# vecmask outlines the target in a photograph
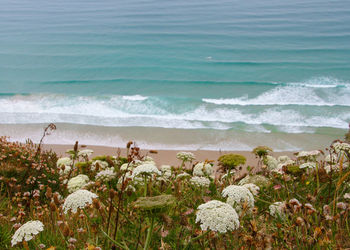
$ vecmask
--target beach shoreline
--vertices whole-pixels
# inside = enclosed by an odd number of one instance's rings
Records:
[[[186,150],[184,151],[193,153],[196,157],[193,163],[207,160],[210,161],[214,161],[215,166],[217,163],[217,159],[222,155],[230,153],[239,154],[244,156],[247,160],[245,166],[256,166],[258,161],[254,154],[250,151],[224,151],[216,150],[218,151],[210,150]],[[165,165],[179,166],[182,162],[175,157],[177,153],[184,150],[175,150],[153,149],[158,153],[150,153],[150,149],[141,149],[141,155],[145,156],[147,155],[152,157],[158,166]],[[92,157],[100,155],[108,155],[113,156],[117,155],[120,149],[121,156],[126,156],[126,148],[121,148],[109,146],[87,145],[80,145],[79,149],[90,149],[94,151]],[[59,157],[68,156],[65,152],[70,149],[72,149],[74,145],[50,144],[44,144],[43,147],[44,150],[51,150],[55,152]],[[273,152],[272,155],[276,157],[283,155],[293,156],[294,151],[283,151],[281,152]]]

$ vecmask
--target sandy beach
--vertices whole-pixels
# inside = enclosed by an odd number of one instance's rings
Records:
[[[196,157],[196,161],[214,160],[216,164],[219,157],[224,154],[231,153],[240,154],[246,157],[247,159],[245,166],[256,166],[258,161],[253,154],[249,151],[225,151],[197,150],[195,151],[186,151],[194,153]],[[175,166],[179,165],[181,162],[176,158],[176,154],[182,150],[159,150],[153,149],[157,151],[157,154],[150,153],[150,150],[142,150],[141,148],[142,155],[148,155],[152,157],[159,166],[165,164]],[[117,155],[118,149],[117,147],[111,147],[91,145],[83,145],[83,148],[92,149],[94,152],[92,156],[105,155]],[[66,150],[73,148],[73,145],[44,144],[42,148],[49,150],[51,149],[59,155],[57,156],[66,156]],[[288,151],[282,152],[274,152],[272,155],[276,157],[281,155],[285,155],[292,156],[294,152]],[[120,148],[121,155],[124,156],[126,155],[126,148]]]

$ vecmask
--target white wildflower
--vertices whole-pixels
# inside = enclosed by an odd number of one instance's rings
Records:
[[[176,176],[176,179],[181,179],[190,178],[191,176],[191,175],[185,172],[181,173]]]
[[[72,178],[68,181],[68,183],[67,187],[69,192],[71,193],[76,191],[84,187],[89,181],[89,180],[88,176],[81,174],[77,176]]]
[[[286,215],[285,216],[286,203],[284,202],[276,202],[269,206],[270,215],[274,217],[281,217],[279,218],[284,219]]]
[[[260,189],[258,186],[252,183],[250,183],[246,184],[242,185],[242,186],[247,188],[253,195],[257,195],[259,193]]]
[[[264,158],[264,162],[269,170],[273,170],[277,168],[278,166],[278,160],[272,156],[268,155]]]
[[[302,164],[298,167],[301,169],[305,169],[303,168],[310,169],[315,169],[316,167],[316,163],[314,162],[307,162]]]
[[[27,242],[31,240],[34,236],[38,234],[42,231],[44,230],[44,226],[42,222],[37,220],[33,221],[30,221],[24,224],[19,228],[16,231],[12,237],[11,243],[12,245],[13,246],[20,242],[26,241]]]
[[[133,170],[133,177],[135,177],[141,175],[151,175],[155,174],[157,175],[161,175],[161,173],[155,165],[151,164],[143,164],[137,167]]]
[[[203,162],[199,162],[201,163],[196,164],[193,170],[193,175],[196,176],[211,176],[213,173],[213,168],[210,164]]]
[[[318,150],[315,150],[311,151],[302,151],[297,154],[297,158],[314,158],[318,156],[318,154],[319,156],[321,152]]]
[[[221,180],[223,180],[229,177],[228,173],[224,174],[222,177],[221,175]],[[234,169],[230,171],[230,175],[231,177],[235,175],[236,173],[236,169],[235,171]]]
[[[96,160],[92,162],[91,169],[93,171],[95,171],[97,167],[97,165],[99,166],[99,170],[103,170],[107,168],[108,168],[109,165],[108,164],[106,161]]]
[[[196,215],[196,223],[200,222],[201,224],[200,226],[202,230],[210,230],[221,233],[227,233],[225,232],[238,229],[240,225],[239,218],[234,208],[227,204],[223,202],[217,200],[213,200],[199,206]]]
[[[194,160],[195,158],[194,154],[190,152],[179,152],[178,154],[177,152],[176,158],[185,162]]]
[[[325,158],[325,162],[326,162],[333,165],[337,162],[337,156],[333,154],[331,155],[332,154],[328,154]]]
[[[190,183],[196,186],[201,187],[209,187],[210,183],[210,181],[208,178],[204,177],[201,177],[195,176],[190,179]]]
[[[87,157],[91,156],[92,155],[94,151],[89,149],[85,149],[83,150],[82,150],[78,152],[78,156]]]
[[[250,211],[254,206],[254,198],[252,194],[249,190],[249,189],[243,186],[234,185],[230,185],[225,188],[222,192],[222,196],[224,197],[228,197],[226,202],[229,204],[239,212],[242,211],[244,205],[245,207],[245,204]]]
[[[335,152],[338,154],[342,152],[350,152],[350,144],[343,142],[337,142],[332,145]]]
[[[281,163],[282,163],[292,160],[287,156],[279,156],[278,158],[278,162]]]
[[[114,172],[114,168],[108,168],[106,169],[101,171],[97,173],[95,179],[100,181],[104,181],[107,182],[115,178],[116,177],[116,173]]]
[[[60,166],[59,175],[63,176],[61,175],[66,175],[70,173],[71,169],[72,169],[70,165],[62,165]]]
[[[57,163],[56,163],[58,168],[62,167],[63,166],[71,166],[72,164],[72,160],[68,157],[61,157],[63,158],[59,158],[57,161]]]
[[[134,165],[131,163],[123,163],[125,164],[121,165],[120,170],[123,171],[132,171],[134,169]]]
[[[91,205],[94,199],[98,197],[97,195],[87,190],[78,190],[71,194],[66,198],[64,203],[63,205],[63,209],[65,214],[70,210],[74,213],[76,213],[78,208],[82,209],[86,207],[87,205]]]
[[[349,199],[350,201],[350,193],[345,193],[344,195],[344,199]]]
[[[270,180],[266,177],[262,175],[248,175],[238,182],[238,186],[239,185],[243,186],[241,185],[252,183],[260,187],[269,186],[271,184]]]
[[[171,178],[172,174],[172,170],[170,165],[163,165],[160,167],[162,174],[162,176],[167,179]]]

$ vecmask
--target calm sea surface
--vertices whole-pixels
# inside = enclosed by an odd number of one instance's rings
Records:
[[[74,133],[81,129],[79,139],[92,144],[124,143],[129,137],[149,142],[150,146],[173,148],[206,148],[247,149],[265,142],[280,150],[306,148],[310,147],[310,140],[325,142],[342,136],[350,123],[350,0],[265,0],[238,1],[212,0],[143,1],[139,0],[118,1],[114,0],[89,1],[85,0],[37,1],[0,0],[0,134],[23,140],[23,136],[36,138],[44,123],[53,122],[58,124],[58,135],[50,142],[69,143],[75,140]],[[291,138],[298,138],[298,142],[292,142]]]

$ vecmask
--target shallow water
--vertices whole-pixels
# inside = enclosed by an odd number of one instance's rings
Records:
[[[162,138],[154,141],[159,147],[176,147],[242,149],[251,148],[258,138],[280,150],[312,147],[310,143],[302,138],[325,141],[342,137],[350,121],[350,21],[350,4],[347,0],[267,1],[145,1],[53,1],[16,1],[2,0],[0,11],[0,124],[9,124],[1,127],[0,134],[10,133],[10,124],[34,124],[37,130],[28,130],[23,136],[36,137],[44,123],[53,122],[66,125],[56,143],[75,141],[70,131],[86,128],[78,125],[92,125],[97,133],[89,131],[92,139],[90,144],[105,144],[108,133],[105,127],[114,128],[113,133],[121,133],[123,128],[133,127],[132,132],[122,132],[135,139],[152,141],[141,136],[134,138],[137,128],[163,128]],[[180,138],[187,138],[189,133],[195,134],[189,142]],[[293,138],[299,138],[299,142],[288,142]],[[173,133],[163,131],[178,131]]]

